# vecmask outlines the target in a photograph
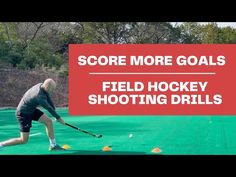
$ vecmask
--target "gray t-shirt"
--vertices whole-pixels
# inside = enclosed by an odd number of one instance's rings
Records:
[[[32,114],[38,106],[41,106],[50,112],[52,116],[56,118],[57,119],[61,117],[56,113],[54,105],[48,93],[42,88],[41,87],[42,83],[40,83],[32,87],[25,93],[20,102],[17,108],[17,113],[28,114]]]

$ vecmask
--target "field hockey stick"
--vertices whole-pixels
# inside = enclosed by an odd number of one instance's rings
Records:
[[[77,130],[86,134],[88,134],[92,136],[97,138],[101,138],[103,136],[100,134],[94,134],[92,133],[82,129],[74,126],[70,124],[66,123],[64,124],[66,125]]]

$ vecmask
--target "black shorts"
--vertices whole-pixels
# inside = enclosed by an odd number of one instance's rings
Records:
[[[38,109],[37,109],[31,114],[26,114],[20,113],[16,113],[16,116],[19,123],[20,131],[23,132],[29,132],[31,127],[32,127],[32,120],[36,121],[40,120],[39,119],[44,113]]]

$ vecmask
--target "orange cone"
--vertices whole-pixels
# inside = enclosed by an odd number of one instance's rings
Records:
[[[105,151],[111,151],[112,149],[108,146],[104,146],[102,150]]]
[[[152,151],[150,152],[156,153],[160,153],[161,151],[161,149],[157,147],[157,148],[152,149]]]

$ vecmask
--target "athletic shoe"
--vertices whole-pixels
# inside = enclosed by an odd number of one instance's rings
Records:
[[[65,150],[65,149],[58,145],[54,145],[56,146],[49,146],[49,151],[59,151],[57,150],[61,151],[59,150]]]

